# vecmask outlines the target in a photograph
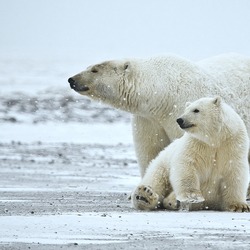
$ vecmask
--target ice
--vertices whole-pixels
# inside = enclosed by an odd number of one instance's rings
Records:
[[[164,235],[166,240],[172,239],[177,240],[186,238],[196,240],[201,237],[204,242],[212,244],[216,234],[224,235],[221,241],[224,239],[223,247],[231,247],[230,243],[226,240],[230,235],[232,231],[242,236],[250,229],[248,214],[212,213],[207,212],[189,213],[174,213],[176,214],[162,212],[154,213],[140,212],[122,213],[124,214],[108,212],[103,217],[103,213],[89,213],[71,214],[47,216],[8,216],[0,217],[0,222],[1,226],[0,231],[1,239],[1,243],[14,242],[38,243],[43,244],[63,244],[76,243],[81,245],[90,244],[99,244],[117,242],[128,242],[132,239],[138,238],[149,237],[153,234]],[[247,242],[240,243],[241,246],[247,246]],[[223,243],[216,241],[216,245]]]
[[[38,124],[34,125],[30,124],[1,124],[0,138],[2,143],[6,143],[14,141],[17,142],[23,142],[30,143],[39,142],[61,143],[65,142],[68,143],[105,144],[112,145],[116,145],[120,143],[127,144],[132,144],[132,136],[131,125],[127,123],[103,124],[97,124],[63,123],[59,124],[51,122],[44,124]]]

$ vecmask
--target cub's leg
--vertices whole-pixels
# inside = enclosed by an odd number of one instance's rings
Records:
[[[166,164],[164,151],[162,151],[157,158],[152,161],[146,172],[146,173],[138,186],[132,194],[131,198],[134,208],[142,210],[151,210],[155,209],[159,205],[161,205],[163,200],[172,190],[169,181],[169,170]]]
[[[170,173],[170,181],[172,185],[177,200],[184,203],[199,203],[204,201],[204,198],[200,190],[200,183],[198,175],[194,166],[193,166],[191,162],[190,165],[187,161],[185,164],[177,164],[171,168]]]
[[[224,180],[221,185],[222,201],[222,210],[232,211],[237,212],[250,212],[250,206],[246,201],[247,192],[248,188],[249,178],[248,164],[246,161],[245,164],[242,162],[237,162],[237,159],[233,160],[230,160],[230,162],[226,173],[224,173]]]

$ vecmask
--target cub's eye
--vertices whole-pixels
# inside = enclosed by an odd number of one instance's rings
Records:
[[[93,73],[97,73],[99,71],[95,68],[92,68],[91,71]]]
[[[194,113],[198,113],[201,112],[197,109],[194,109],[193,111]]]

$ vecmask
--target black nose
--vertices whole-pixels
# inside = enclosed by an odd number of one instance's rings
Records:
[[[184,122],[185,121],[181,118],[178,118],[176,121],[179,125],[181,128],[182,126]]]
[[[73,89],[75,89],[76,86],[75,81],[73,78],[69,78],[68,81],[70,83],[70,87]]]

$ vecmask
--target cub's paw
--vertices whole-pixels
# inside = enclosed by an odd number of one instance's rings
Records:
[[[188,192],[184,194],[178,195],[177,198],[178,201],[188,203],[200,203],[204,201],[205,200],[200,191],[196,191],[198,192]]]
[[[142,210],[151,210],[156,209],[158,204],[159,198],[158,194],[154,192],[152,188],[149,186],[139,185],[133,193],[131,197],[134,208]]]
[[[232,212],[250,212],[250,205],[246,203],[242,202],[237,202],[239,203],[235,203],[230,205],[229,206],[228,210]]]
[[[173,191],[170,195],[165,198],[164,198],[163,202],[163,206],[165,209],[172,210],[177,210],[179,209],[179,205],[180,205],[178,201],[177,202],[175,194]]]

